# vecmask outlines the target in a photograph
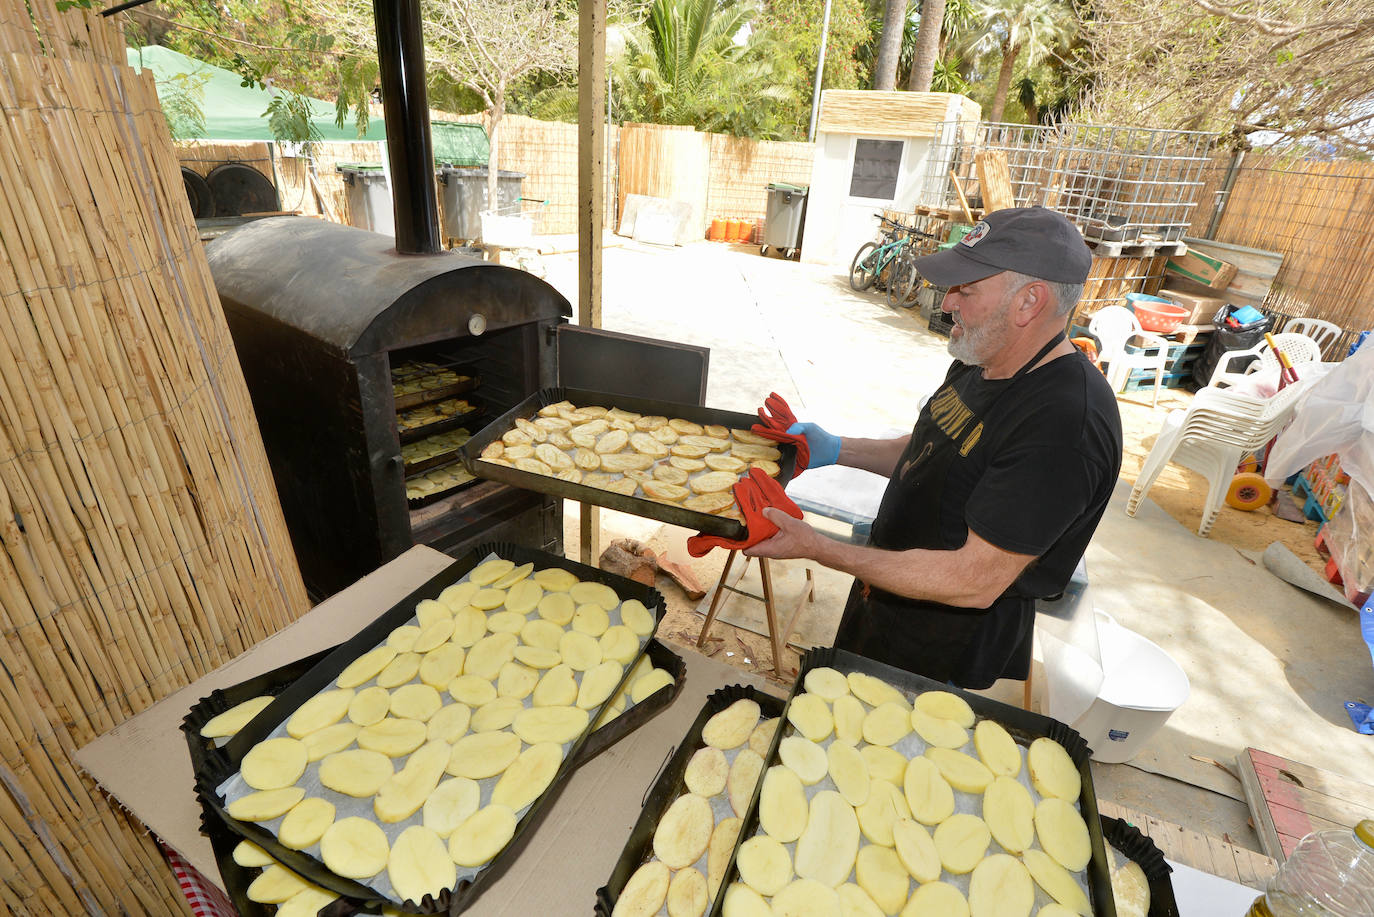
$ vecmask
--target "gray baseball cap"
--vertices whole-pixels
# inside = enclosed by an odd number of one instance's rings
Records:
[[[1084,283],[1091,268],[1092,254],[1076,227],[1063,215],[1040,206],[998,210],[987,215],[960,241],[944,251],[916,259],[915,266],[922,276],[937,286],[948,287],[970,283],[1007,270],[1058,283]]]

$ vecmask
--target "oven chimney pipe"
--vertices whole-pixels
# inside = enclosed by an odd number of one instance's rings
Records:
[[[419,0],[374,0],[380,77],[394,210],[396,250],[404,254],[432,254],[441,252],[433,157],[427,98],[423,40]]]

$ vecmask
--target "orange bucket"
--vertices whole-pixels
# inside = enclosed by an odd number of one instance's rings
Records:
[[[709,241],[723,241],[725,237],[726,231],[725,221],[720,218],[714,218],[711,221],[707,237]]]
[[[725,242],[738,242],[740,237],[741,225],[741,220],[732,218],[726,221]]]

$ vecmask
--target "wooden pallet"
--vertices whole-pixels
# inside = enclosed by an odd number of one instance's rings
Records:
[[[944,207],[934,207],[923,205],[917,205],[912,208],[912,212],[916,215],[950,221],[965,222],[962,210],[957,208],[953,209]],[[980,218],[984,212],[981,208],[971,208],[971,212],[975,219]]]
[[[1237,758],[1237,766],[1245,794],[1263,850],[1280,862],[1284,861],[1303,836],[1314,831],[1341,828],[1352,829],[1361,819],[1374,818],[1374,786],[1337,774],[1293,761],[1253,748],[1247,748]]]
[[[1099,799],[1098,806],[1100,814],[1125,820],[1151,839],[1167,859],[1252,888],[1263,888],[1277,869],[1277,863],[1270,857],[1228,842],[1226,838],[1214,837]]]
[[[1097,257],[1152,257],[1181,255],[1187,251],[1187,246],[1184,242],[1146,241],[1139,240],[1107,241],[1085,237],[1085,241]]]

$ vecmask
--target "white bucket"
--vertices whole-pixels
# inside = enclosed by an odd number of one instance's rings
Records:
[[[1048,715],[1067,723],[1080,733],[1092,749],[1092,759],[1104,763],[1122,763],[1134,757],[1174,711],[1186,701],[1190,688],[1188,678],[1176,661],[1154,643],[1119,624],[1104,612],[1096,611],[1102,680],[1096,696],[1086,710],[1082,710],[1079,669],[1087,660],[1078,658],[1074,648],[1059,641],[1049,641],[1045,648]]]

